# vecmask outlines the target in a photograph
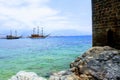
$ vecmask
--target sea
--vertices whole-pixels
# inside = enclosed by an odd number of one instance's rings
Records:
[[[69,69],[69,66],[71,62],[75,60],[78,56],[81,56],[84,52],[90,48],[91,48],[92,44],[92,36],[57,36],[55,37],[50,37],[43,39],[35,39],[25,38],[9,40],[5,39],[0,39],[0,80],[7,80],[17,73],[17,72],[21,71],[25,71],[34,72],[41,76],[45,77],[46,76],[50,73],[59,72],[57,71],[65,70]]]

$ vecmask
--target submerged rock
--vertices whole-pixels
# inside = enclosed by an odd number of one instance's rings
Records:
[[[89,50],[82,55],[82,56],[77,58],[75,61],[70,64],[71,69],[73,69],[72,72],[73,72],[80,77],[82,76],[80,75],[84,75],[89,76],[87,80],[120,80],[120,51],[107,46],[103,47],[94,47]],[[91,78],[93,79],[90,79]]]
[[[32,72],[29,72],[22,71],[18,72],[14,77],[13,75],[11,79],[8,80],[47,80],[45,78],[39,77],[36,73]]]

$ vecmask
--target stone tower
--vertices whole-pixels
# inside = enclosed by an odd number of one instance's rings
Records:
[[[104,46],[108,45],[112,47],[120,49],[120,0],[92,0],[92,18],[93,24],[92,22],[93,28],[93,46]]]

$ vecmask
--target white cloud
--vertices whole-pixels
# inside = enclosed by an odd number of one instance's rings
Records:
[[[3,5],[7,7],[31,7],[29,6],[33,7],[37,6],[41,6],[41,5],[46,3],[50,1],[48,0],[0,0],[0,5]]]
[[[6,18],[6,24],[9,25],[8,23],[12,22],[11,21],[7,22],[10,18],[14,19],[14,21],[12,21],[13,25],[15,24],[15,25],[19,22],[21,22],[29,26],[30,27],[31,25],[31,27],[35,26],[34,22],[36,22],[40,23],[44,21],[46,21],[44,20],[48,18],[46,17],[51,17],[52,19],[52,16],[55,20],[55,16],[57,20],[58,19],[62,17],[57,17],[57,14],[60,12],[55,10],[51,8],[50,8],[45,5],[43,5],[44,2],[44,4],[48,2],[50,0],[10,0],[12,1],[8,0],[0,0],[0,15],[2,15],[1,18],[2,16],[1,20],[3,20],[3,18]],[[27,4],[23,6],[25,7],[23,7],[22,3],[23,5],[24,3]],[[15,6],[20,6],[18,7],[13,7]],[[42,6],[38,6],[40,5],[42,4]]]

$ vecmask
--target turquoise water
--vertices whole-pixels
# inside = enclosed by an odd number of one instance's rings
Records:
[[[12,76],[13,75],[14,75],[19,71],[23,70],[27,71],[31,71],[35,72],[39,75],[42,76],[46,76],[47,73],[56,72],[62,70],[68,69],[69,68],[69,64],[78,56],[80,55],[88,49],[90,48],[92,43],[91,36],[70,36],[68,37],[51,37],[44,39],[22,39],[12,40],[0,39],[0,80],[6,80]]]

